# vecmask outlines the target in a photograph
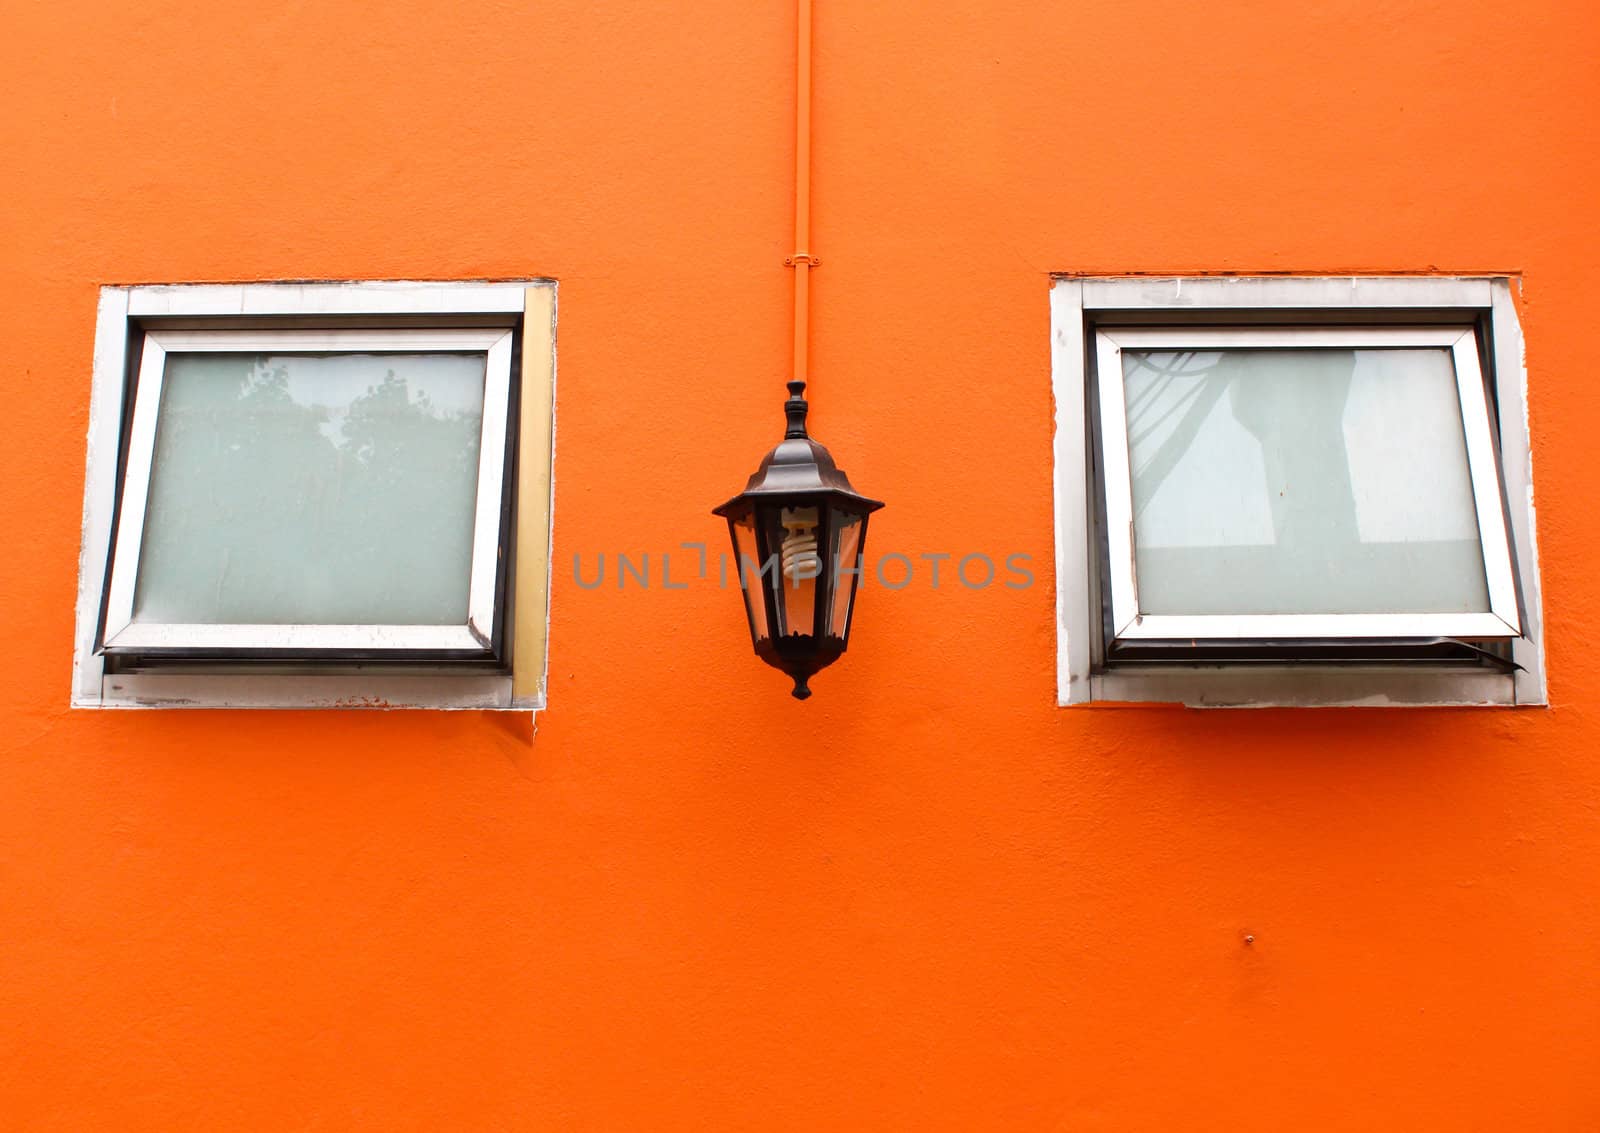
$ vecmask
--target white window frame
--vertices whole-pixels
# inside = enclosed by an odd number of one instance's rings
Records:
[[[1109,580],[1116,639],[1124,640],[1455,637],[1480,639],[1516,637],[1519,633],[1515,586],[1500,498],[1499,481],[1474,328],[1446,327],[1397,328],[1246,327],[1124,328],[1096,331],[1100,425],[1105,467],[1106,531],[1109,547]],[[1489,612],[1307,615],[1153,615],[1140,612],[1132,535],[1133,512],[1122,350],[1357,349],[1443,346],[1452,353],[1490,608]]]
[[[497,570],[512,341],[511,330],[397,328],[386,330],[195,330],[146,332],[139,371],[102,648],[113,653],[191,648],[256,650],[483,651],[488,648],[496,617]],[[135,588],[168,353],[413,353],[446,352],[483,353],[486,365],[466,623],[459,625],[218,624],[135,622]]]
[[[392,707],[537,709],[544,706],[552,485],[555,285],[550,279],[500,283],[376,283],[197,285],[102,288],[97,324],[74,664],[73,705],[81,707]],[[132,606],[166,354],[171,351],[309,353],[482,352],[487,364],[466,622],[460,625],[203,625],[133,622]],[[286,655],[284,665],[248,671],[208,662],[126,672],[110,671],[106,657],[127,654],[177,656],[195,650]],[[512,384],[520,378],[513,568],[516,576],[500,583],[502,520]],[[497,624],[512,647],[510,669],[451,666],[445,658],[488,656]],[[388,652],[439,657],[402,668],[342,660],[356,653],[368,658]],[[520,375],[512,375],[515,329],[523,325]],[[137,380],[129,379],[130,348],[142,335]],[[121,477],[121,520],[112,533]],[[495,607],[502,594],[516,620]]]
[[[1377,277],[1057,278],[1052,287],[1052,377],[1056,401],[1055,478],[1059,704],[1110,700],[1178,702],[1194,705],[1546,704],[1539,582],[1534,537],[1522,339],[1507,278]],[[1132,514],[1120,348],[1215,348],[1232,346],[1287,347],[1436,346],[1453,351],[1491,611],[1475,614],[1179,616],[1139,615],[1131,529]],[[1342,665],[1335,662],[1106,664],[1101,595],[1108,601],[1116,641],[1447,637],[1509,640],[1515,672],[1442,664]],[[1496,402],[1488,403],[1476,326],[1481,317],[1489,326]],[[1092,457],[1090,427],[1100,435],[1103,476]],[[1088,420],[1091,382],[1100,408],[1099,420]],[[1114,312],[1131,317],[1102,328],[1095,321]],[[1414,325],[1403,322],[1407,310],[1429,318]],[[1359,325],[1365,312],[1384,313],[1369,325]]]

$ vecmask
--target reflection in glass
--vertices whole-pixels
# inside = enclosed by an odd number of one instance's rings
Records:
[[[482,354],[273,355],[174,353],[166,361],[134,606],[135,621],[172,623],[460,625],[466,621],[486,362]]]
[[[1306,349],[1122,351],[1132,480],[1135,555],[1140,611],[1148,615],[1485,612],[1488,598],[1453,363],[1448,349]]]
[[[862,516],[834,510],[833,546],[830,567],[835,573],[836,582],[832,598],[829,632],[839,638],[845,637],[851,608],[850,604],[861,566],[861,541],[864,525]]]
[[[770,637],[766,607],[761,591],[761,577],[762,561],[757,544],[754,514],[750,513],[732,523],[732,529],[740,581],[746,592],[746,604],[750,615],[753,640],[757,642]]]

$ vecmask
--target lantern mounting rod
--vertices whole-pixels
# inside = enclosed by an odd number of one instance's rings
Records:
[[[794,234],[794,253],[784,261],[795,270],[793,310],[793,347],[792,378],[803,382],[808,378],[809,318],[809,271],[820,263],[810,252],[811,108],[811,43],[812,21],[811,0],[797,0],[797,38],[795,131],[796,147]]]

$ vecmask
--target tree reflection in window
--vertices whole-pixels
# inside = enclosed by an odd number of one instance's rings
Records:
[[[174,354],[167,359],[135,603],[136,621],[268,624],[461,624],[466,616],[485,368],[482,354],[385,354],[300,355]]]
[[[1444,349],[1229,349],[1218,351],[1124,349],[1123,356],[1140,611],[1177,614],[1426,612],[1486,611],[1488,598],[1453,364]]]

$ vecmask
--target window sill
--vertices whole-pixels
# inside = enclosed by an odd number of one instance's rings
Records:
[[[314,674],[106,674],[99,697],[74,699],[74,708],[125,708],[322,709],[538,710],[544,707],[543,696],[521,698],[514,696],[511,674],[478,672],[458,674],[380,674],[376,673]]]
[[[1547,703],[1537,685],[1530,682],[1519,690],[1517,674],[1477,668],[1393,665],[1203,665],[1187,666],[1130,664],[1075,680],[1063,689],[1062,706],[1101,702],[1181,705],[1196,708],[1489,706],[1539,706]]]

